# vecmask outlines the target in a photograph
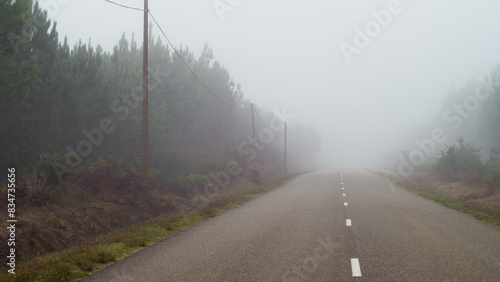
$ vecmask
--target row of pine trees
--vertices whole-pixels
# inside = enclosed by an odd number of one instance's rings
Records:
[[[1,27],[0,32],[0,158],[3,167],[14,166],[26,174],[38,164],[52,165],[56,171],[60,172],[77,167],[80,163],[93,161],[104,155],[119,156],[139,167],[141,143],[142,79],[142,44],[136,42],[133,35],[128,39],[124,34],[111,52],[106,52],[98,44],[95,48],[90,41],[77,43],[71,46],[67,39],[60,41],[56,23],[52,22],[36,2],[29,0],[6,1],[2,0],[0,6]],[[173,173],[205,173],[217,167],[221,160],[235,155],[241,142],[247,140],[252,131],[250,102],[243,97],[240,86],[234,83],[226,69],[215,60],[212,50],[206,45],[198,58],[187,48],[180,47],[177,51],[183,59],[211,91],[207,90],[193,75],[180,58],[158,38],[151,36],[149,44],[149,78],[150,84],[149,101],[150,167]],[[278,142],[282,136],[267,146],[269,160],[281,164]],[[270,119],[271,112],[257,110],[264,119]],[[256,119],[257,128],[266,126],[265,120]],[[318,138],[314,133],[309,138]]]

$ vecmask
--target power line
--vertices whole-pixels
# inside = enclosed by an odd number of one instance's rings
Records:
[[[259,114],[258,109],[256,109],[255,112],[258,118],[264,123],[265,123],[264,118],[263,120]]]
[[[210,90],[208,86],[200,79],[192,69],[186,62],[176,49],[167,36],[155,18],[152,14],[151,11],[148,11],[151,16],[151,17],[163,35],[164,36],[171,47],[184,64],[193,75],[203,86],[209,93],[218,99],[225,103],[229,104],[229,102],[228,102]]]
[[[140,11],[144,12],[144,9],[136,8],[137,7],[132,7],[121,4],[108,0],[103,0],[105,1],[118,6],[129,9]]]
[[[168,43],[176,54],[177,55],[192,74],[202,85],[209,93],[218,99],[227,104],[231,104],[230,103],[214,93],[196,74],[180,54],[169,39],[149,9],[147,11],[163,35],[166,39]],[[124,8],[140,11],[146,11],[143,9],[137,8],[124,5],[108,0],[103,0],[105,1]]]

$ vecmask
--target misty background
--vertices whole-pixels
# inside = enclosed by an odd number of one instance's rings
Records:
[[[206,44],[213,50],[215,59],[225,66],[236,83],[241,83],[243,93],[247,99],[270,110],[276,109],[296,115],[294,122],[314,126],[322,138],[321,152],[318,157],[322,164],[338,166],[375,166],[394,157],[400,149],[412,149],[412,137],[405,140],[416,127],[429,123],[436,117],[445,97],[454,89],[460,89],[479,76],[487,76],[500,62],[499,17],[500,3],[496,1],[399,1],[402,11],[390,20],[361,52],[352,56],[352,62],[348,63],[340,47],[341,42],[354,45],[355,28],[363,29],[374,18],[371,13],[386,9],[391,1],[265,1],[261,0],[245,1],[189,1],[183,0],[167,1],[151,0],[149,9],[174,45],[187,47],[198,56]],[[142,41],[143,12],[125,9],[101,0],[70,1],[40,1],[41,7],[47,9],[49,18],[57,22],[60,41],[67,35],[70,47],[80,39],[85,43],[90,37],[93,46],[100,44],[106,52],[111,51],[124,32],[128,40],[134,35],[139,46]],[[119,0],[120,4],[142,8],[143,1]],[[159,38],[160,32],[153,24],[153,35]],[[424,139],[430,134],[428,130],[421,130]],[[230,9],[217,11],[215,6]]]
[[[328,166],[336,170],[324,177],[334,177],[349,168],[365,168],[378,172],[399,185],[467,213],[472,206],[478,219],[494,219],[499,212],[500,164],[500,24],[498,1],[364,1],[150,0],[149,68],[148,141],[143,134],[143,0],[40,0],[0,1],[0,167],[10,175],[0,180],[0,196],[8,200],[10,217],[18,219],[12,208],[17,197],[21,234],[16,257],[32,266],[17,279],[75,280],[103,264],[123,256],[124,252],[117,244],[134,251],[173,231],[189,226],[282,185],[300,173]],[[72,248],[81,255],[62,254],[58,261],[38,259],[41,265],[28,263],[31,259]],[[90,240],[109,234],[111,242],[96,252]],[[153,234],[130,227],[154,220]],[[323,181],[313,175],[309,181],[313,188]],[[395,188],[380,177],[380,189]],[[9,248],[0,248],[0,256],[8,258]],[[303,192],[291,194],[302,199]],[[118,242],[114,231],[122,234]]]

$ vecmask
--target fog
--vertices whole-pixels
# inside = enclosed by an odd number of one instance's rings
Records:
[[[391,150],[404,146],[405,135],[413,128],[427,122],[434,116],[450,89],[463,87],[472,79],[489,74],[500,62],[500,16],[500,1],[476,1],[457,0],[429,1],[388,0],[376,1],[340,1],[314,0],[310,1],[218,0],[173,0],[169,1],[149,0],[149,9],[175,46],[187,46],[196,54],[200,53],[205,43],[214,51],[215,58],[226,67],[236,82],[241,83],[244,96],[262,108],[284,110],[296,116],[294,122],[314,126],[322,137],[320,160],[323,165],[369,167],[380,164]],[[105,51],[111,51],[123,33],[130,39],[133,33],[139,43],[142,39],[142,12],[123,8],[101,0],[70,1],[41,1],[41,6],[49,10],[49,17],[57,22],[60,40],[66,35],[71,46],[80,39],[101,45]],[[116,0],[121,4],[142,8],[143,0]],[[154,25],[153,36],[160,37],[160,32]]]

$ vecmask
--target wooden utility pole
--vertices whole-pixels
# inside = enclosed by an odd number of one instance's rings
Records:
[[[252,137],[254,138],[256,137],[255,133],[255,129],[254,114],[254,105],[255,104],[251,103],[251,109],[252,125]]]
[[[284,129],[284,173],[287,174],[287,123],[285,120]]]
[[[300,172],[300,164],[299,160],[300,162],[299,156],[300,158],[299,143],[299,124],[297,121],[297,172]]]
[[[142,171],[143,179],[146,185],[148,182],[148,12],[149,14],[148,5],[148,0],[144,0],[144,30],[143,53],[143,94],[142,127]]]

